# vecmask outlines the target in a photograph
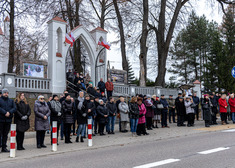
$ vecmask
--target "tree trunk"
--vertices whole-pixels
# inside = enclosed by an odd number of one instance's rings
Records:
[[[119,30],[121,42],[120,48],[121,46],[122,62],[122,66],[123,70],[127,71],[128,73],[128,64],[126,56],[125,42],[125,38],[123,24],[121,15],[119,9],[117,2],[117,0],[113,0],[113,2],[115,9],[118,21]]]
[[[166,23],[165,25],[166,19],[165,15],[166,11],[166,0],[161,0],[161,8],[159,17],[158,30],[156,31],[158,52],[158,75],[155,81],[155,85],[165,87],[165,82],[166,66],[166,62],[169,50],[169,48],[172,38],[176,22],[180,11],[182,7],[185,3],[189,1],[190,0],[178,0],[174,12],[173,16],[170,23],[169,29],[166,36],[166,41],[165,39]]]
[[[147,64],[146,66],[147,58],[147,45],[146,47],[148,32],[148,19],[149,9],[148,0],[143,0],[143,15],[142,28],[142,32],[140,42],[140,53],[139,57],[140,63],[140,79],[139,77],[140,82],[140,86],[146,86],[147,72]]]
[[[9,56],[8,69],[8,73],[13,73],[14,63],[14,52],[15,54],[14,48],[15,46],[14,41],[15,43],[14,34],[14,9],[15,3],[14,5],[14,0],[10,0],[10,33],[9,48]]]
[[[100,26],[103,30],[104,28],[105,20],[105,16],[106,4],[105,0],[102,0],[101,9],[100,23]]]

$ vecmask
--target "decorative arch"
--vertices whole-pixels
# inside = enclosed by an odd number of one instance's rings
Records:
[[[89,31],[87,31],[87,29],[82,26],[79,26],[72,30],[75,40],[79,39],[83,44],[85,46],[86,50],[88,53],[91,65],[91,78],[95,83],[95,62],[97,54],[98,46]],[[66,44],[66,49],[64,50],[68,51],[66,53],[69,51],[70,45]]]

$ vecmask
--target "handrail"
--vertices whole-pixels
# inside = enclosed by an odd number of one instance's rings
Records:
[[[80,88],[80,90],[87,94],[91,97],[95,98],[96,97],[92,95],[86,92],[88,91],[85,90]],[[78,94],[80,93],[68,85],[66,86],[68,87],[72,90]],[[77,87],[75,84],[67,80],[66,81],[67,83],[73,85],[71,86]]]

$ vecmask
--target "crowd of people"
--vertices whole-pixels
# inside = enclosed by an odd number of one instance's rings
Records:
[[[213,124],[217,124],[217,113],[220,113],[222,125],[228,124],[227,118],[230,117],[235,124],[235,103],[234,94],[230,94],[228,98],[225,94],[217,94],[203,95],[203,98],[199,99],[196,94],[187,96],[181,94],[180,92],[175,100],[171,94],[167,100],[163,94],[159,97],[155,95],[144,95],[138,94],[128,99],[122,96],[115,100],[110,93],[107,92],[107,85],[101,80],[98,85],[102,89],[96,88],[94,92],[80,90],[77,98],[72,98],[68,91],[64,91],[63,95],[54,95],[46,101],[44,95],[39,95],[34,105],[35,125],[37,148],[47,148],[44,142],[46,131],[51,130],[52,122],[57,120],[57,136],[67,144],[72,143],[71,138],[72,135],[76,136],[75,142],[83,142],[87,134],[87,123],[88,119],[92,119],[92,129],[93,136],[99,135],[103,136],[107,134],[115,134],[115,127],[116,119],[118,118],[120,132],[127,133],[129,129],[132,136],[135,137],[143,135],[149,135],[148,130],[159,128],[158,124],[161,123],[161,128],[169,128],[168,123],[177,123],[178,127],[188,126],[193,128],[195,119],[199,120],[199,104],[201,104],[201,111],[202,117],[205,121],[205,126],[208,127]],[[7,138],[13,118],[17,128],[16,133],[17,150],[25,150],[23,145],[25,132],[30,128],[30,123],[29,118],[31,114],[31,110],[24,93],[19,93],[15,101],[8,97],[9,91],[5,87],[0,95],[0,145],[2,148],[2,152],[10,152],[7,148]],[[105,97],[105,90],[108,94],[108,98]],[[91,82],[88,88],[93,88]]]

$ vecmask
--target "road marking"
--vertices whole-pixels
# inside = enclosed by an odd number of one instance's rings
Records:
[[[213,149],[200,152],[197,153],[201,154],[209,154],[221,151],[229,149],[229,147],[221,147]]]
[[[166,159],[168,160],[164,160],[160,161],[147,164],[139,166],[133,167],[134,168],[150,168],[159,166],[171,163],[180,161],[180,159]]]
[[[221,132],[235,132],[235,129],[228,129],[230,130],[225,130]]]

